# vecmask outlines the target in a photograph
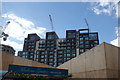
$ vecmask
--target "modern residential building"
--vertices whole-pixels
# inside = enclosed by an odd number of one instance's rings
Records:
[[[0,52],[5,52],[9,54],[15,55],[15,50],[13,49],[14,48],[8,45],[0,44]]]
[[[28,36],[29,37],[25,38],[24,42],[23,51],[19,51],[19,56],[22,57],[32,60],[34,60],[35,55],[36,51],[36,42],[40,40],[40,38],[37,34],[33,33],[34,34],[28,34]]]
[[[66,38],[59,38],[55,32],[47,32],[46,34],[46,38],[44,39],[39,38],[37,35],[38,34],[28,34],[28,38],[25,38],[24,44],[23,51],[19,51],[18,54],[18,56],[32,60],[36,61],[53,66],[55,67],[60,65],[69,60],[75,57],[92,48],[99,44],[98,33],[96,32],[90,32],[89,29],[81,29],[77,30],[67,30],[66,33]]]

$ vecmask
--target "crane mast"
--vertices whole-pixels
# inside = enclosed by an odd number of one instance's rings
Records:
[[[54,28],[52,19],[51,15],[49,15],[51,26],[52,31],[54,31]]]

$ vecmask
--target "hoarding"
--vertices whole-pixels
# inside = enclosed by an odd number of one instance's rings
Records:
[[[68,75],[68,70],[64,69],[48,68],[39,67],[35,67],[25,66],[17,65],[11,65],[10,63],[8,71],[10,72],[11,71],[19,73],[31,74],[35,74],[48,75]]]

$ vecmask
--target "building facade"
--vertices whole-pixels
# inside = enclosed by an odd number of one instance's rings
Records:
[[[15,55],[15,49],[14,51],[13,47],[7,45],[1,44],[0,45],[0,52],[5,52],[9,54]]]
[[[66,38],[59,38],[55,32],[47,32],[46,34],[46,38],[44,39],[39,38],[37,35],[38,34],[29,34],[27,39],[26,37],[24,43],[23,51],[19,51],[18,54],[18,56],[32,60],[36,61],[53,66],[55,67],[60,65],[69,60],[75,57],[92,48],[99,44],[98,33],[96,32],[89,32],[89,30],[87,29],[81,29],[77,30],[67,30],[66,33]],[[29,36],[31,36],[32,37],[32,40],[29,40]],[[34,42],[34,45],[30,44],[29,46],[29,42],[32,43]],[[37,36],[37,38],[33,38],[33,37]]]

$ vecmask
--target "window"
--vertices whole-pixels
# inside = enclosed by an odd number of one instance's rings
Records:
[[[41,56],[41,58],[44,58],[44,56]]]
[[[89,34],[89,40],[97,40],[97,34]]]
[[[80,49],[80,53],[83,53],[84,51],[84,49]]]
[[[89,44],[89,41],[85,41],[85,44]]]
[[[64,58],[64,61],[66,61],[66,58]]]
[[[83,35],[83,37],[88,37],[88,35]]]
[[[53,63],[49,63],[49,65],[53,65]]]
[[[67,45],[70,45],[70,43],[67,43]]]
[[[70,50],[67,50],[67,53],[70,53]]]
[[[71,56],[69,55],[71,54],[67,54],[67,57]]]
[[[80,44],[83,44],[83,41],[80,41]]]
[[[75,54],[75,50],[71,50],[73,54],[74,52]]]
[[[98,41],[94,41],[94,43],[98,43]]]
[[[85,45],[85,48],[89,48],[89,45]]]
[[[80,44],[80,48],[83,48],[85,46],[81,45]]]
[[[30,58],[33,58],[33,56],[30,56]]]
[[[83,40],[83,38],[80,38],[80,40]]]
[[[85,51],[88,51],[90,49],[85,49]]]
[[[70,49],[70,47],[67,47],[67,49]]]
[[[63,63],[58,63],[58,65],[61,65]]]
[[[88,40],[88,37],[86,37],[85,40]]]
[[[75,38],[75,33],[69,33],[71,32],[67,33],[68,34],[68,38]]]
[[[58,51],[58,53],[64,53],[62,51]]]
[[[41,62],[45,61],[43,60],[45,59],[41,59]]]
[[[49,33],[48,38],[49,39],[54,39],[54,35],[50,35]]]
[[[67,58],[67,60],[70,60],[70,58]]]
[[[35,40],[35,37],[34,36],[30,36],[30,40]]]
[[[58,59],[58,61],[62,61],[62,59]]]
[[[75,45],[75,43],[72,43],[72,45]]]
[[[72,54],[72,57],[75,57],[76,55],[77,54]]]
[[[53,55],[49,55],[49,58],[53,58]]]
[[[94,44],[94,46],[97,46],[97,44]]]
[[[62,57],[64,55],[58,55],[58,57]]]
[[[66,54],[63,55],[66,56]]]
[[[53,59],[49,59],[49,61],[53,61]]]
[[[37,59],[39,55],[36,55],[36,57]]]

